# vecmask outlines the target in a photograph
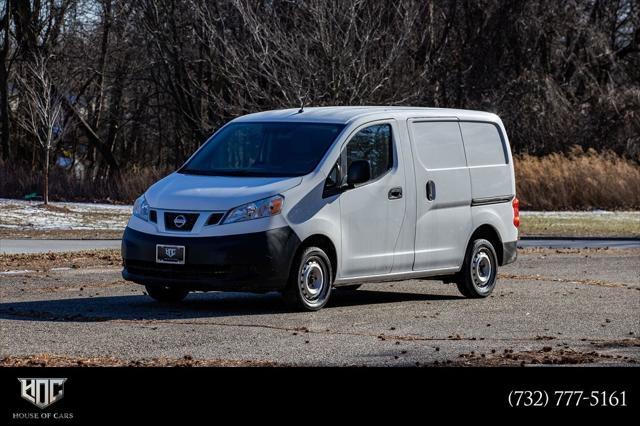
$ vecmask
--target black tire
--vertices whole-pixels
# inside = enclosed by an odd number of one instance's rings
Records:
[[[291,270],[287,286],[284,292],[285,300],[293,307],[298,310],[307,311],[316,311],[325,306],[329,299],[333,284],[333,273],[331,263],[329,258],[323,250],[317,247],[308,247],[301,252],[294,260]]]
[[[338,287],[338,290],[343,291],[355,291],[359,289],[362,285],[363,284],[356,284],[352,285],[342,286]]]
[[[153,285],[146,285],[145,287],[147,292],[150,297],[159,302],[166,303],[176,303],[182,301],[187,295],[190,291],[171,286]]]
[[[456,283],[461,294],[468,298],[483,298],[489,296],[495,287],[497,278],[498,261],[495,249],[490,241],[483,239],[476,239],[470,243],[467,249],[464,262],[461,270],[456,277]]]

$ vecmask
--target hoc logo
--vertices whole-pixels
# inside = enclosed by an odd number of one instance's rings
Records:
[[[58,401],[64,397],[64,384],[67,379],[65,378],[19,378],[21,385],[21,396],[25,399],[41,409],[43,409]]]
[[[165,248],[165,255],[169,257],[174,257],[177,252],[177,249],[173,248]]]

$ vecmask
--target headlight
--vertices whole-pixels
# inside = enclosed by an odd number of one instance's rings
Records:
[[[231,210],[224,221],[224,224],[234,223],[277,215],[281,212],[284,197],[280,195],[277,195],[272,197],[260,200],[237,207]]]
[[[149,206],[144,195],[135,200],[133,207],[133,215],[143,220],[148,221],[149,219],[149,214],[150,208]]]

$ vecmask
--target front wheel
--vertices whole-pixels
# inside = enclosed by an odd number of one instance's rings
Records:
[[[159,285],[161,286],[146,285],[145,288],[149,296],[153,298],[154,300],[165,303],[176,303],[182,301],[186,297],[189,292],[186,290],[178,288],[171,286],[167,286]]]
[[[458,274],[456,281],[458,289],[465,297],[472,298],[483,298],[489,296],[493,290],[495,286],[497,278],[497,270],[498,264],[496,252],[491,242],[485,239],[475,239],[469,246],[466,253],[464,262],[461,270]]]
[[[332,290],[333,278],[331,263],[328,257],[324,251],[317,247],[308,247],[301,254],[297,256],[292,267],[287,287],[285,290],[284,295],[287,301],[296,308],[305,311],[315,311],[320,309],[325,306],[329,299]]]

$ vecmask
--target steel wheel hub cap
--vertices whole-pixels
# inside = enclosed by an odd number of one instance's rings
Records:
[[[480,287],[483,287],[489,284],[492,274],[492,270],[493,270],[491,258],[488,253],[484,249],[480,249],[475,255],[473,259],[472,268],[472,276],[475,284]]]
[[[306,263],[302,269],[300,277],[300,282],[303,290],[309,299],[315,299],[321,294],[325,284],[324,276],[322,268],[318,262],[314,260],[311,260]]]

